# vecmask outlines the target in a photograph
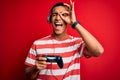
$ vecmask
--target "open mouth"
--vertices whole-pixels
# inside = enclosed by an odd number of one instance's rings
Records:
[[[58,26],[62,26],[63,24],[58,22],[56,23],[55,24],[56,28]]]
[[[55,29],[57,29],[58,30],[62,28],[63,24],[59,22],[55,22],[54,25],[55,23]]]

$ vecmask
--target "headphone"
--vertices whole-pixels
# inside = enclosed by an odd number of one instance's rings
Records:
[[[47,22],[51,23],[52,21],[51,20],[52,16],[52,12],[55,7],[60,6],[64,6],[68,8],[69,9],[70,9],[70,5],[66,3],[60,2],[59,2],[54,5],[53,6],[50,10],[47,18]]]

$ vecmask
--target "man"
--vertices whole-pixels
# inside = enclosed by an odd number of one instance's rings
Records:
[[[76,19],[75,13],[74,10],[74,2],[70,1],[70,5],[69,5],[65,3],[58,3],[54,5],[51,9],[50,13],[48,17],[48,21],[52,24],[53,28],[53,34],[35,41],[32,46],[26,59],[25,64],[27,65],[25,70],[27,77],[31,79],[44,80],[80,80],[80,63],[79,58],[83,56],[87,57],[87,58],[92,56],[96,57],[100,56],[103,52],[104,50],[100,43],[81,25],[80,24]],[[63,62],[63,66],[61,69],[58,65],[57,62],[46,62],[47,58],[43,57],[43,55],[59,56],[62,57]],[[81,38],[71,36],[67,34],[67,26],[68,24],[72,26],[73,30],[74,29],[80,34]]]

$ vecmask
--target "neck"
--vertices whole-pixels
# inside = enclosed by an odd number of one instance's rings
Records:
[[[68,34],[66,33],[67,34],[62,34],[58,35],[60,34],[54,34],[53,32],[52,37],[53,37],[57,40],[63,40],[67,38],[68,38]]]

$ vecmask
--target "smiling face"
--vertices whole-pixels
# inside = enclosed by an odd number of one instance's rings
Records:
[[[66,17],[67,18],[68,17],[69,19],[69,12],[67,7],[63,6],[58,6],[54,8],[52,12],[51,19],[51,20],[53,27],[53,34],[60,35],[61,35],[67,34],[66,27],[67,29],[67,24],[62,18],[62,17]]]

